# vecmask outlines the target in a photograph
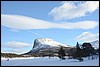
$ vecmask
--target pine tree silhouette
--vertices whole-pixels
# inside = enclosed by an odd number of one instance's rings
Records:
[[[63,47],[61,47],[58,53],[58,57],[63,60],[65,59],[66,54],[65,53],[65,49],[64,51]]]
[[[76,51],[75,55],[77,59],[81,62],[83,61],[82,57],[83,55],[83,51],[80,47],[78,43],[78,41],[76,47]]]

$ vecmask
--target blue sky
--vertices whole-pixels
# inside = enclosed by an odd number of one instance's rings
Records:
[[[50,38],[56,41],[61,42],[61,43],[70,45],[75,46],[77,41],[80,43],[86,42],[90,42],[95,40],[99,40],[99,2],[97,1],[94,2],[90,1],[89,2],[87,1],[83,3],[84,2],[74,2],[62,1],[64,2],[58,1],[2,1],[1,4],[1,41],[2,46],[1,51],[4,52],[9,52],[22,53],[30,50],[31,48],[32,50],[32,43],[34,39],[39,38]],[[76,3],[78,4],[78,6],[75,4]],[[28,21],[30,22],[25,22]],[[15,43],[17,44],[14,44]]]

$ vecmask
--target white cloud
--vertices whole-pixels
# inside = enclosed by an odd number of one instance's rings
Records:
[[[6,47],[11,48],[15,48],[15,49],[27,47],[31,45],[31,44],[26,43],[22,42],[12,41],[8,42],[5,44]]]
[[[1,25],[3,25],[3,26],[15,29],[19,30],[17,29],[23,29],[21,30],[26,29],[46,29],[55,28],[70,29],[92,29],[96,27],[97,25],[98,27],[98,22],[94,21],[85,21],[75,22],[73,23],[69,22],[55,23],[50,22],[42,20],[36,19],[29,17],[18,15],[9,15],[1,14]]]
[[[83,33],[76,37],[75,39],[79,41],[87,42],[91,42],[97,40],[99,40],[99,33],[95,34],[88,32],[83,32]]]
[[[3,50],[0,52],[5,53],[10,53],[21,54],[28,52],[29,50],[17,49],[11,49],[9,50]]]
[[[1,17],[1,24],[4,26],[16,29],[43,29],[53,27],[51,26],[55,24],[45,21],[36,19],[29,17],[17,15],[6,15],[2,14]]]
[[[1,51],[7,53],[13,53],[20,54],[28,52],[32,47],[33,45],[28,43],[15,41],[8,41],[10,42],[2,43],[1,46]],[[29,49],[28,50],[28,48],[29,48]]]
[[[53,8],[49,14],[50,15],[52,15],[56,21],[57,20],[70,19],[81,17],[85,16],[88,14],[86,13],[91,13],[98,9],[99,7],[99,1],[87,1],[83,3],[84,2],[78,1],[71,1],[73,2],[69,1],[66,1],[62,2],[60,6],[56,7]],[[77,2],[77,6],[76,4]]]
[[[71,23],[64,23],[63,27],[65,24],[65,29],[66,27],[67,25],[67,28],[72,29],[91,29],[95,28],[98,24],[97,22],[93,21],[79,21],[81,22]]]
[[[10,31],[17,32],[20,30],[14,29],[10,29]]]

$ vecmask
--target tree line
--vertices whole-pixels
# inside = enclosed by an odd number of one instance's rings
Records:
[[[80,62],[84,60],[83,58],[86,57],[88,57],[89,61],[91,58],[92,60],[98,57],[99,53],[99,49],[94,49],[94,47],[91,47],[93,46],[89,43],[83,43],[81,46],[77,41],[76,48],[75,46],[74,52],[71,52],[70,50],[69,54],[69,58],[71,55],[71,58],[76,59],[78,59]],[[58,57],[63,60],[65,59],[66,54],[64,49],[62,48],[64,47],[61,47],[58,52]]]
[[[11,58],[14,57],[25,57],[22,55],[20,55],[12,53],[2,53],[1,51],[1,57]]]

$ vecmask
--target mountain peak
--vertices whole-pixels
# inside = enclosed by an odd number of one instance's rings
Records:
[[[38,49],[40,48],[44,48],[55,47],[60,47],[61,46],[66,47],[70,47],[68,45],[62,44],[59,42],[52,40],[54,39],[46,38],[38,38],[34,40],[34,42],[33,49],[37,49],[38,47]]]

